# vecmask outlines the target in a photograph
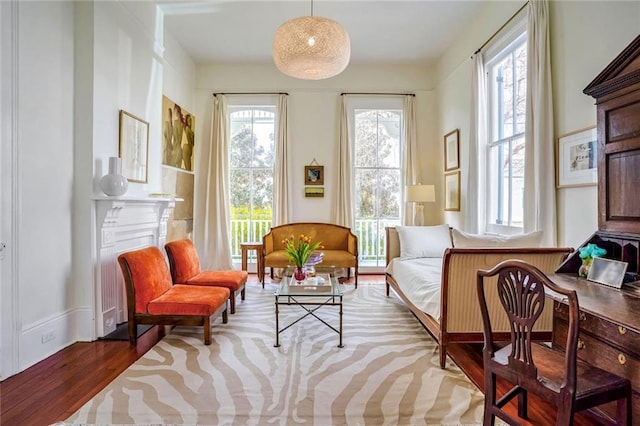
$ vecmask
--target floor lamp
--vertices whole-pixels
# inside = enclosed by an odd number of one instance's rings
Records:
[[[406,188],[406,201],[416,203],[415,207],[414,226],[424,226],[424,207],[423,202],[435,202],[435,185],[425,185],[417,184],[415,185],[408,185]]]

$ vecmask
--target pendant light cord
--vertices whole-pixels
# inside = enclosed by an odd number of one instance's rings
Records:
[[[314,16],[313,1],[314,0],[311,0],[311,14],[312,18]]]

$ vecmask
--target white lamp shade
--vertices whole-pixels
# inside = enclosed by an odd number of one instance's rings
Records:
[[[342,72],[348,65],[350,58],[350,40],[347,31],[335,21],[327,18],[312,16],[306,16],[289,20],[282,24],[276,31],[274,38],[272,51],[275,64],[280,71],[289,76],[307,80],[318,80],[332,77]]]
[[[435,202],[435,185],[419,185],[408,185],[406,188],[406,202]]]

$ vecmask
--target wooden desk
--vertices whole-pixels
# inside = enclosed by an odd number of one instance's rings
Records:
[[[580,311],[580,328],[578,346],[578,357],[586,362],[630,380],[633,388],[633,425],[640,425],[640,295],[635,294],[630,290],[619,290],[578,278],[576,274],[561,274],[549,274],[550,279],[562,288],[576,290]],[[565,348],[568,325],[568,307],[559,295],[549,294],[550,298],[554,299],[553,340],[553,347]],[[602,407],[604,412],[613,418],[616,406],[610,404]]]
[[[245,242],[240,244],[241,248],[241,269],[246,272],[248,268],[248,250],[255,250],[257,259],[257,273],[259,281],[264,289],[264,269],[262,252],[263,244],[260,242]]]

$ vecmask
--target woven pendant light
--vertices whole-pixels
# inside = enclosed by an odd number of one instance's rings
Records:
[[[347,31],[335,21],[327,18],[313,16],[313,2],[312,5],[312,15],[291,19],[280,26],[276,31],[273,42],[273,56],[275,64],[282,73],[292,77],[308,80],[318,80],[332,77],[340,73],[347,67],[350,57],[350,40]]]

